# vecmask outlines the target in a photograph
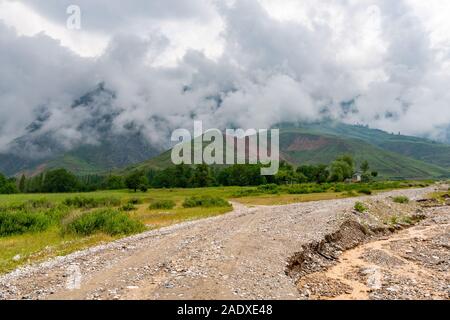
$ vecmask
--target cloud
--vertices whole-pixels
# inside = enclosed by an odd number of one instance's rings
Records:
[[[364,123],[389,131],[443,138],[447,135],[450,122],[450,94],[448,90],[450,71],[449,37],[445,38],[446,27],[441,14],[429,8],[425,12],[416,1],[365,0],[361,1],[286,1],[289,13],[276,0],[243,0],[231,2],[179,1],[134,1],[120,7],[116,1],[105,1],[104,6],[87,1],[78,1],[86,18],[86,32],[103,33],[109,42],[96,57],[83,57],[68,48],[59,37],[51,34],[20,35],[0,22],[0,68],[5,77],[0,78],[0,146],[4,147],[13,139],[25,133],[28,125],[42,113],[49,115],[34,134],[52,133],[65,149],[81,143],[98,143],[103,135],[92,124],[110,115],[111,130],[118,133],[139,129],[152,143],[163,145],[168,144],[170,131],[179,127],[191,128],[193,118],[204,119],[206,126],[263,128],[285,121],[313,121],[328,116],[350,123]],[[48,1],[43,4],[30,0],[23,2],[48,22],[63,24],[60,12],[66,1]],[[73,108],[73,101],[95,88],[103,82],[105,90],[114,94],[99,95],[84,108]],[[437,1],[430,5],[440,11]]]

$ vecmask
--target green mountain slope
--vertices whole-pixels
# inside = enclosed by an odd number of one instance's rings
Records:
[[[317,164],[321,163],[328,164],[342,154],[352,154],[358,165],[364,160],[369,161],[372,170],[378,171],[383,178],[398,179],[421,179],[446,177],[450,176],[450,172],[447,168],[443,168],[434,164],[425,162],[411,158],[401,154],[384,149],[365,140],[346,136],[339,136],[328,133],[320,132],[316,127],[316,130],[302,127],[298,128],[293,127],[289,128],[285,127],[280,130],[280,158],[295,165],[308,164]],[[171,151],[166,151],[159,156],[138,164],[129,167],[121,172],[124,173],[137,169],[163,169],[172,165],[170,157]]]
[[[366,126],[350,125],[333,122],[319,122],[321,123],[303,124],[296,126],[289,124],[284,124],[280,127],[287,128],[294,128],[304,133],[329,134],[343,138],[355,138],[372,144],[384,150],[390,151],[428,163],[436,165],[445,168],[450,169],[450,145],[433,141],[427,139],[396,134],[391,134],[381,130],[375,129],[371,129]]]
[[[449,176],[449,170],[411,158],[405,156],[400,154],[385,150],[359,139],[349,138],[343,138],[336,136],[325,134],[317,134],[303,133],[303,129],[283,129],[280,134],[280,147],[281,153],[285,159],[294,164],[310,164],[329,163],[342,154],[349,154],[353,156],[358,165],[365,160],[369,161],[372,170],[378,171],[382,177],[396,179],[414,178],[418,179],[444,177]]]

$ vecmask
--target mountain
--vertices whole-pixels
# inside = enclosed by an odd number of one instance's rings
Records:
[[[297,132],[323,134],[328,134],[344,138],[352,138],[361,140],[369,143],[382,149],[400,154],[418,160],[445,168],[450,169],[450,145],[422,138],[388,133],[384,131],[376,129],[371,129],[367,126],[355,125],[350,125],[329,121],[331,122],[321,122],[309,124],[302,124],[296,127]],[[293,124],[282,124],[281,128],[292,128]]]
[[[9,144],[7,153],[0,153],[0,172],[11,176],[25,173],[31,175],[53,168],[63,167],[80,175],[106,173],[111,171],[126,172],[135,168],[153,168],[160,169],[171,165],[170,152],[150,142],[134,123],[127,123],[117,131],[116,121],[125,111],[117,106],[117,100],[114,92],[106,88],[104,84],[99,84],[96,88],[76,99],[70,107],[70,112],[83,121],[74,122],[64,134],[75,132],[75,141],[61,139],[61,130],[53,129],[52,114],[44,107],[38,108],[35,119],[26,129],[26,133]],[[323,121],[315,123],[302,123],[298,124],[284,123],[274,126],[281,129],[280,154],[281,158],[296,165],[303,164],[328,163],[343,154],[352,154],[359,164],[364,160],[369,160],[373,170],[379,171],[381,175],[387,178],[433,178],[449,176],[450,164],[450,145],[422,138],[393,134],[359,125],[351,125],[330,121]]]
[[[419,138],[398,135],[394,136],[388,133],[378,130],[373,130],[366,127],[341,124],[317,124],[300,125],[284,124],[280,125],[280,158],[294,165],[329,163],[341,155],[348,154],[353,156],[358,165],[365,160],[369,161],[372,170],[378,171],[383,178],[398,179],[420,179],[450,177],[450,166],[443,167],[436,164],[448,164],[450,156],[450,146]],[[171,160],[171,151],[169,150],[156,157],[135,165],[130,166],[120,172],[124,173],[139,169],[163,169],[172,165]],[[396,143],[403,143],[411,148],[415,146],[424,146],[408,156],[409,149],[401,149],[397,152],[391,151]],[[439,154],[438,161],[433,158],[433,154]],[[416,159],[424,156],[425,161]],[[426,161],[430,158],[434,161]]]
[[[75,145],[68,146],[61,142],[58,130],[41,130],[50,119],[50,115],[44,107],[28,127],[25,135],[11,142],[8,148],[8,153],[0,153],[0,171],[8,175],[14,175],[25,173],[32,175],[53,168],[65,168],[80,175],[106,172],[148,159],[159,154],[164,150],[160,147],[156,147],[148,141],[144,135],[130,124],[119,133],[113,126],[114,119],[120,115],[120,110],[112,110],[111,106],[115,96],[114,92],[107,89],[101,83],[97,88],[82,96],[74,102],[71,108],[79,114],[87,114],[86,119],[78,124],[74,131],[84,134]]]

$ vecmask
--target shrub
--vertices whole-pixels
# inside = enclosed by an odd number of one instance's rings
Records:
[[[260,192],[258,190],[254,189],[241,189],[234,192],[233,191],[232,197],[236,198],[252,196],[253,195],[260,194]]]
[[[396,196],[398,197],[394,197],[393,200],[395,203],[406,204],[404,203],[409,203],[409,201],[410,201],[408,197],[404,196]]]
[[[183,207],[185,208],[202,207],[230,207],[231,205],[229,202],[221,198],[217,197],[212,197],[208,196],[198,197],[194,196],[194,197],[187,198],[183,203]]]
[[[121,207],[122,212],[123,211],[132,211],[136,210],[136,208],[133,204],[129,203],[126,204]]]
[[[51,222],[51,218],[43,213],[20,211],[11,211],[7,212],[0,212],[0,236],[8,236],[18,234],[22,234],[28,232],[33,232],[44,231],[50,226]]]
[[[135,205],[142,204],[143,202],[143,200],[139,198],[132,198],[128,200],[128,203],[131,204]]]
[[[158,201],[152,202],[149,207],[149,208],[153,210],[156,209],[173,209],[176,205],[176,203],[174,201],[170,200],[160,200]]]
[[[310,193],[310,189],[308,187],[304,186],[297,186],[293,187],[289,187],[287,190],[288,193],[291,194],[306,194]]]
[[[361,202],[356,202],[354,208],[357,211],[361,213],[362,213],[368,210],[366,206]]]
[[[119,206],[121,203],[119,199],[115,198],[92,198],[76,196],[77,197],[69,198],[65,199],[63,203],[64,204],[68,206],[79,208],[87,208],[87,209],[91,208],[106,207]]]
[[[279,186],[275,184],[264,184],[266,185],[262,185],[258,186],[257,190],[264,193],[273,194],[277,194],[279,190]]]
[[[345,194],[345,196],[354,197],[359,195],[354,191],[347,191]]]
[[[96,211],[86,213],[80,216],[65,226],[64,232],[66,232],[83,235],[87,236],[98,232],[102,232],[111,235],[126,235],[136,233],[145,230],[145,226],[139,221],[131,219],[126,213],[111,209],[101,209]]]
[[[40,198],[42,199],[38,199],[28,200],[28,201],[24,203],[24,205],[26,208],[39,209],[43,208],[47,209],[55,207],[54,206],[54,204],[50,201],[44,198]]]
[[[371,195],[372,193],[373,192],[369,189],[363,188],[365,189],[362,189],[358,190],[359,193],[367,195]]]

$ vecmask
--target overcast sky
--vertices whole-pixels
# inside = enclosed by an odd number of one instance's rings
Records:
[[[120,111],[114,123],[118,131],[131,122],[140,127],[151,140],[165,137],[153,119],[163,119],[169,129],[191,125],[192,117],[204,120],[208,126],[256,128],[265,128],[281,121],[315,121],[326,115],[350,123],[362,123],[389,131],[443,138],[450,125],[450,1],[440,0],[222,0],[95,0],[0,0],[0,149],[13,139],[23,134],[27,126],[44,108],[51,118],[42,129],[58,132],[61,138],[75,141],[84,139],[76,127],[92,115],[73,114],[72,102],[101,83],[116,93],[117,98],[104,113]],[[81,8],[81,30],[71,30],[66,27],[67,7],[73,3]]]

